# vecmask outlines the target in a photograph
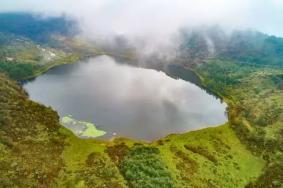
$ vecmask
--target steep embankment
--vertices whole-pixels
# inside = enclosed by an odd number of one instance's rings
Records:
[[[64,136],[58,132],[60,126],[57,113],[51,109],[36,103],[29,100],[27,94],[15,82],[8,79],[2,73],[0,76],[0,148],[0,169],[1,173],[0,184],[3,187],[12,187],[16,186],[25,187],[34,187],[50,185],[58,173],[62,166],[63,162],[60,156],[64,148]]]
[[[242,187],[259,176],[264,165],[264,160],[251,154],[239,140],[232,129],[227,125],[202,130],[181,135],[172,135],[150,144],[123,139],[119,139],[111,142],[102,142],[94,140],[84,140],[76,137],[59,125],[57,112],[29,100],[24,91],[14,82],[1,75],[0,79],[1,99],[1,130],[1,155],[0,159],[1,173],[1,184],[10,187],[16,186],[25,187],[51,186],[60,187],[76,186],[87,187],[125,187],[129,186],[136,187],[182,187],[187,186]]]
[[[221,94],[229,105],[228,113],[229,115],[229,121],[240,140],[255,154],[262,157],[268,163],[262,176],[255,182],[248,185],[251,187],[280,187],[283,182],[283,134],[283,93],[282,89],[283,79],[283,67],[270,65],[261,65],[245,63],[241,63],[230,60],[221,60],[211,60],[198,67],[196,70],[203,78],[203,82],[209,89]]]

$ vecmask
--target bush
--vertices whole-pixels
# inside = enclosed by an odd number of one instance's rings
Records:
[[[159,154],[160,152],[156,147],[135,146],[130,150],[121,163],[120,166],[121,171],[125,177],[132,187],[147,188],[168,188],[173,187],[173,181],[171,175],[166,167],[162,161]]]
[[[8,73],[6,74],[10,76],[9,77],[16,80],[20,80],[24,78],[32,75],[34,71],[33,68],[34,67],[30,64],[20,64],[14,63],[0,62],[0,71],[3,72]]]

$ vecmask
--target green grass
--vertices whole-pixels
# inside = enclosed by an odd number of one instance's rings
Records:
[[[102,142],[97,141],[93,139],[81,139],[77,137],[64,128],[63,127],[60,131],[65,135],[67,136],[66,140],[66,146],[63,153],[63,158],[67,165],[67,169],[72,170],[77,169],[81,166],[80,165],[84,163],[88,155],[93,152],[103,152],[106,148],[104,143]]]
[[[8,187],[37,187],[51,184],[57,176],[62,166],[62,160],[60,156],[63,150],[64,138],[58,131],[59,125],[57,113],[50,109],[29,100],[27,95],[17,83],[10,80],[0,73],[0,146],[1,144],[0,162],[1,186]]]
[[[224,99],[229,105],[228,113],[229,117],[229,122],[233,128],[233,130],[250,151],[266,160],[267,164],[263,171],[264,172],[259,179],[249,185],[251,187],[264,187],[275,184],[274,186],[279,183],[283,184],[283,178],[281,174],[283,174],[283,133],[282,129],[283,121],[283,91],[281,87],[283,80],[283,68],[279,67],[267,66],[239,63],[233,61],[221,60],[211,60],[195,69],[203,79],[204,85],[217,93],[223,94]]]
[[[170,167],[172,172],[175,172],[177,181],[182,183],[183,186],[202,187],[243,187],[251,181],[256,179],[260,175],[265,164],[264,160],[259,157],[254,156],[240,141],[233,130],[232,130],[228,124],[214,128],[209,128],[198,131],[195,131],[179,135],[172,135],[162,139],[154,143],[154,146],[158,147],[165,162]]]
[[[60,126],[58,114],[52,110],[29,100],[22,88],[0,73],[0,171],[1,175],[0,184],[9,187],[111,187],[115,188],[124,187],[231,187],[266,187],[271,185],[279,186],[283,180],[283,158],[282,152],[283,140],[282,129],[283,115],[282,68],[275,68],[271,66],[252,65],[217,59],[212,59],[194,69],[201,79],[203,85],[223,98],[228,104],[229,123],[218,127],[210,128],[177,135],[171,135],[151,143],[147,143],[124,138],[120,138],[110,141],[100,141],[93,139],[80,139],[70,131]],[[74,62],[80,58],[100,53],[92,46],[72,40],[64,39],[60,40],[65,48],[57,49],[46,46],[38,48],[35,43],[27,40],[19,41],[12,37],[9,44],[0,47],[0,59],[7,63],[24,64],[28,63],[35,68],[34,73],[25,78],[37,76],[57,65]],[[105,133],[88,123],[80,122],[84,124],[85,128],[81,136],[99,136]],[[56,58],[48,59],[47,52],[39,48],[43,48],[56,54]],[[6,57],[13,57],[13,62],[7,61]]]
[[[67,38],[63,40],[59,38],[54,38],[48,42],[44,44],[40,44],[36,42],[26,38],[19,36],[11,35],[0,33],[0,41],[9,38],[4,44],[0,45],[0,62],[3,62],[13,67],[19,67],[24,68],[24,66],[28,66],[32,68],[32,71],[29,70],[24,72],[25,74],[22,73],[23,71],[16,69],[11,77],[12,79],[23,80],[31,79],[36,77],[42,74],[50,69],[59,65],[76,62],[83,58],[96,55],[102,53],[93,46],[83,43],[81,44],[79,40],[76,40]],[[56,48],[51,44],[56,43],[60,43],[61,46]],[[3,72],[3,71],[0,65],[0,71]],[[4,72],[10,72],[4,70]]]
[[[256,180],[266,170],[266,162],[261,155],[254,155],[240,140],[232,126],[228,124],[218,127],[205,129],[178,135],[172,135],[151,143],[146,143],[122,138],[107,142],[93,139],[80,139],[64,128],[58,129],[59,117],[51,110],[30,101],[26,96],[22,99],[24,94],[20,87],[2,75],[1,89],[2,95],[0,99],[2,107],[0,115],[5,119],[12,120],[13,129],[3,129],[8,123],[3,124],[2,128],[1,139],[4,144],[4,154],[0,161],[0,165],[4,171],[3,182],[8,185],[40,185],[44,184],[53,187],[126,187],[130,186],[139,187],[146,185],[145,187],[163,187],[157,179],[161,178],[163,183],[169,187],[243,187]],[[47,174],[49,178],[43,181],[34,177],[19,176],[15,170],[12,176],[8,175],[6,169],[11,166],[13,161],[23,161],[16,164],[24,167],[24,173],[33,174],[33,170],[43,171],[39,178]],[[278,122],[268,128],[268,137],[278,141],[278,130],[279,126]],[[25,142],[11,142],[20,154],[14,152],[8,147],[10,138],[17,139],[18,135]],[[136,152],[139,148],[154,148],[151,153],[147,151]],[[271,98],[276,101],[282,99],[274,94]],[[234,92],[235,98],[244,96]],[[47,157],[54,159],[47,162],[43,161]],[[263,81],[264,87],[260,85],[262,89],[268,86]],[[233,86],[226,91],[232,92]],[[53,148],[54,141],[57,147]],[[34,134],[24,135],[29,132]],[[152,169],[153,160],[155,162]],[[45,166],[43,170],[41,165]]]
[[[70,186],[81,187],[118,187],[125,187],[125,182],[118,169],[108,156],[104,151],[106,148],[106,143],[92,139],[80,139],[64,128],[59,131],[66,136],[64,153],[63,151],[62,156],[64,164],[64,168],[60,172],[55,184],[56,187],[66,187]]]

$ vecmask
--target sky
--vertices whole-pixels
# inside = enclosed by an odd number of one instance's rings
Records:
[[[63,13],[79,18],[84,27],[89,31],[98,34],[113,34],[142,35],[146,34],[151,35],[159,35],[173,33],[181,27],[195,25],[216,24],[231,28],[249,28],[259,30],[266,33],[283,36],[283,0],[188,0],[78,0],[0,0],[0,11],[30,11],[40,13],[47,15],[57,15]]]
[[[157,49],[170,46],[172,43],[171,37],[182,28],[186,27],[218,25],[227,30],[238,29],[251,29],[260,31],[269,34],[283,37],[283,0],[186,0],[0,0],[0,12],[22,11],[31,12],[48,16],[57,16],[63,14],[68,15],[79,21],[83,34],[88,37],[95,39],[111,38],[111,36],[124,35],[136,42],[138,38],[142,40],[141,45],[146,45],[146,50]]]

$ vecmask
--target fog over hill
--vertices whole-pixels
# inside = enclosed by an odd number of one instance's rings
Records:
[[[277,58],[281,59],[280,51],[282,47],[278,37],[275,42],[267,35],[283,36],[283,27],[279,20],[283,20],[283,3],[279,0],[264,1],[260,0],[214,0],[210,1],[202,0],[196,2],[191,0],[157,0],[153,1],[147,0],[143,1],[123,0],[105,0],[101,1],[83,0],[79,2],[74,0],[50,1],[25,0],[20,2],[11,1],[1,2],[0,12],[24,12],[33,14],[33,17],[23,16],[20,20],[24,19],[21,23],[15,22],[16,19],[6,23],[19,31],[34,34],[33,38],[40,39],[45,27],[54,29],[49,34],[53,32],[61,34],[77,34],[89,41],[94,41],[98,47],[117,54],[122,53],[136,57],[140,66],[160,68],[167,62],[178,61],[185,64],[196,64],[208,58],[217,56],[228,57],[242,61],[268,61],[267,56],[273,55]],[[42,21],[35,24],[37,18]],[[30,32],[30,28],[33,28],[35,32]],[[1,25],[5,24],[2,18]]]
[[[209,1],[203,0],[196,1],[190,0],[157,0],[153,1],[149,0],[140,1],[126,0],[105,0],[101,1],[85,0],[80,1],[70,0],[66,0],[58,1],[54,0],[48,1],[24,0],[20,2],[16,0],[5,1],[1,0],[1,12],[14,11],[21,11],[37,13],[47,16],[56,16],[64,14],[72,17],[78,21],[84,36],[93,39],[102,41],[103,43],[118,36],[126,36],[130,44],[134,43],[146,53],[150,53],[156,49],[173,48],[176,40],[174,35],[182,28],[199,27],[205,25],[218,25],[228,31],[234,29],[249,29],[258,30],[266,33],[283,36],[283,27],[280,20],[283,20],[283,3],[279,0],[271,0],[267,1],[261,0],[213,0]]]

